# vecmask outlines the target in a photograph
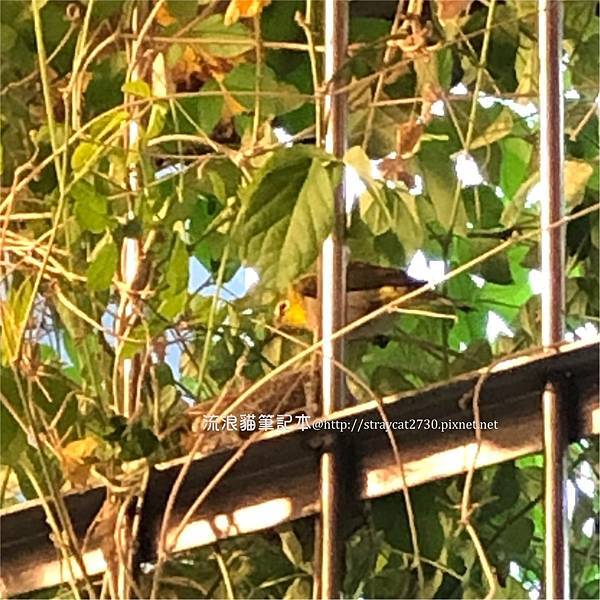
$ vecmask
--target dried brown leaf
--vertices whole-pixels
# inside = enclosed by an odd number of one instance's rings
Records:
[[[455,19],[459,17],[462,12],[466,12],[471,4],[472,0],[437,0],[437,17],[442,21]]]
[[[224,19],[224,24],[228,26],[236,22],[241,18],[250,18],[256,16],[261,13],[264,7],[270,4],[271,0],[230,0]]]

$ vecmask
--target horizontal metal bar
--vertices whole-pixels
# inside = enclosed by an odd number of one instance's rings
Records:
[[[270,432],[253,444],[200,508],[178,540],[177,551],[207,544],[215,540],[260,530],[319,512],[318,449],[324,438],[346,426],[346,431],[338,434],[355,477],[354,492],[364,500],[400,491],[402,480],[383,429],[365,429],[365,423],[381,423],[376,404],[367,403],[341,411],[326,420],[327,428]],[[486,380],[480,397],[481,421],[497,421],[498,428],[483,431],[483,443],[476,466],[480,468],[542,450],[542,422],[540,398],[548,379],[561,378],[569,393],[571,441],[600,431],[600,410],[598,406],[599,339],[587,343],[565,344],[555,351],[537,352],[498,364]],[[412,486],[464,472],[470,468],[475,449],[474,431],[466,427],[473,421],[468,397],[482,373],[475,372],[424,389],[384,399],[389,421],[418,426],[418,418],[463,424],[464,428],[445,431],[420,428],[395,430],[404,464],[408,486]],[[5,594],[11,595],[57,584],[65,580],[69,571],[57,558],[58,554],[48,536],[49,531],[40,502],[34,501],[3,511],[0,517],[2,580]],[[152,472],[145,500],[139,542],[140,560],[150,561],[154,558],[155,541],[166,500],[181,462],[156,467]],[[172,520],[174,525],[233,452],[228,450],[195,461],[178,498]],[[77,534],[82,538],[103,503],[104,489],[95,489],[82,494],[69,494],[66,500]],[[100,549],[92,543],[84,558],[90,574],[101,573],[106,566]]]

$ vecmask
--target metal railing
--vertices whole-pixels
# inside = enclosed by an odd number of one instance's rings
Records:
[[[380,419],[373,403],[344,409],[346,394],[342,372],[335,366],[343,361],[343,343],[331,336],[344,325],[345,274],[344,235],[346,205],[343,185],[336,189],[334,231],[323,247],[320,263],[323,349],[322,372],[323,424],[322,430],[296,428],[287,432],[266,434],[246,451],[242,467],[234,467],[189,523],[178,539],[176,550],[183,550],[251,531],[256,531],[308,515],[320,515],[315,598],[339,598],[343,559],[343,539],[340,535],[344,489],[349,489],[356,499],[371,499],[398,491],[404,487],[384,430],[362,430],[363,423]],[[540,111],[540,171],[543,188],[541,212],[542,276],[545,288],[542,297],[542,349],[520,359],[518,363],[499,363],[488,374],[480,397],[481,420],[498,421],[498,428],[486,431],[474,465],[476,469],[544,449],[545,458],[545,500],[546,534],[545,596],[551,598],[569,597],[565,453],[568,441],[600,431],[598,408],[598,343],[563,344],[564,312],[564,226],[556,226],[563,216],[563,125],[561,70],[562,12],[560,0],[539,0]],[[22,593],[63,582],[70,572],[56,555],[40,503],[32,502],[2,512],[2,581],[6,594]],[[469,470],[474,454],[473,430],[466,425],[432,437],[425,428],[403,431],[403,462],[408,487]],[[348,8],[346,0],[326,0],[324,53],[326,89],[324,107],[328,125],[324,147],[340,158],[346,147],[347,98],[336,90],[344,83],[338,77],[347,52]],[[460,402],[474,387],[482,373],[475,373],[384,401],[390,423],[427,419],[439,423],[468,423],[473,416]],[[139,528],[137,561],[153,561],[164,503],[181,464],[177,461],[153,469],[146,493]],[[177,500],[173,516],[185,514],[194,499],[233,453],[225,450],[195,462]],[[107,491],[96,489],[65,499],[77,534],[82,539],[103,503]],[[91,541],[83,559],[91,576],[107,568],[98,544]],[[343,460],[356,465],[353,471],[344,470],[344,477],[352,476],[350,485],[341,481]]]

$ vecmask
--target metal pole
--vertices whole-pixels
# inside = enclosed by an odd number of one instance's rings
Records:
[[[541,302],[542,345],[550,347],[563,340],[564,330],[564,227],[549,227],[563,217],[564,120],[563,111],[563,89],[561,68],[562,52],[562,0],[540,0],[538,29],[540,66],[539,82],[540,98],[540,175],[542,188],[541,217],[541,268],[544,284]],[[569,597],[568,531],[566,497],[566,454],[568,439],[564,396],[554,383],[549,382],[542,396],[543,425],[545,463],[545,598],[562,599]]]
[[[321,334],[323,339],[322,358],[322,409],[324,417],[343,407],[345,399],[345,383],[343,374],[335,365],[343,362],[343,339],[331,340],[332,334],[345,325],[346,259],[344,245],[346,214],[344,180],[335,190],[334,209],[334,224],[332,233],[324,242],[321,255],[319,285],[322,313]],[[340,453],[339,445],[335,442],[322,450],[320,467],[321,499],[321,548],[317,563],[320,567],[320,577],[315,578],[320,588],[316,594],[325,599],[340,598],[341,590],[344,540],[341,531],[342,482],[341,471],[343,457]],[[325,100],[325,110],[328,120],[324,149],[338,157],[342,157],[346,149],[347,95],[335,93],[340,86],[340,71],[346,56],[348,32],[348,9],[347,0],[325,0],[325,36],[324,73],[328,88]]]

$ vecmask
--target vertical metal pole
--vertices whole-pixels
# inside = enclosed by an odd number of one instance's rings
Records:
[[[322,391],[323,415],[326,416],[342,407],[345,400],[345,383],[343,374],[335,365],[343,361],[343,339],[331,340],[332,334],[345,325],[346,259],[344,245],[346,215],[344,179],[335,191],[334,208],[334,225],[332,233],[323,244],[320,265],[320,296],[322,305]],[[320,466],[321,498],[321,542],[319,596],[325,599],[340,598],[341,590],[344,540],[341,531],[342,481],[341,473],[342,459],[338,444],[334,443],[331,447],[324,448]],[[328,121],[324,149],[338,157],[342,157],[346,149],[347,98],[345,94],[335,93],[340,86],[340,71],[346,56],[348,31],[348,9],[347,0],[325,0],[325,80],[329,83],[324,105]]]
[[[563,111],[563,89],[561,68],[562,54],[562,0],[540,0],[538,25],[540,68],[539,82],[540,98],[540,175],[542,188],[541,217],[541,268],[544,285],[541,300],[542,345],[549,347],[561,341],[564,333],[564,226],[549,228],[563,217],[564,120]],[[545,597],[556,599],[569,598],[568,530],[566,498],[566,473],[567,427],[564,394],[552,383],[548,383],[542,398],[545,463]]]

